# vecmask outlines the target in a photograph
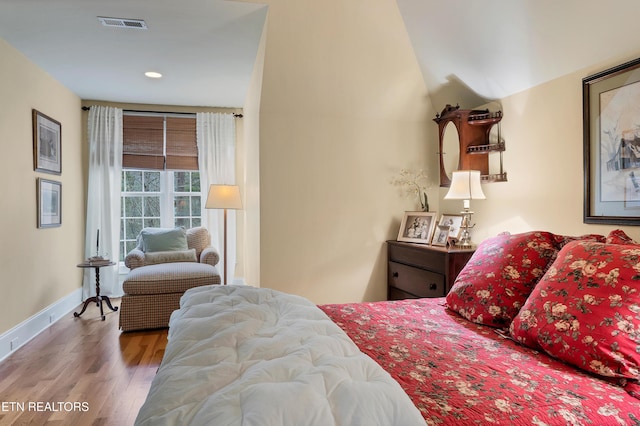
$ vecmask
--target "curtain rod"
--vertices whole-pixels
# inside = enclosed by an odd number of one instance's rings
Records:
[[[159,111],[137,110],[133,110],[125,109],[122,111],[126,112],[145,113],[167,114],[194,114],[196,113],[186,112],[177,112]],[[235,118],[243,118],[243,114],[239,114],[235,113],[233,114]],[[83,106],[81,109],[84,111],[88,111],[91,107]]]

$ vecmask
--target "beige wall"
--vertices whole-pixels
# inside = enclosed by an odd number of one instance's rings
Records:
[[[492,105],[486,105],[492,110],[503,109],[502,131],[506,144],[504,163],[508,176],[508,182],[482,185],[487,199],[472,202],[472,208],[476,213],[474,217],[477,224],[473,237],[476,242],[503,231],[518,232],[533,230],[544,230],[571,235],[590,233],[606,234],[613,229],[620,228],[640,242],[640,228],[636,227],[609,225],[588,225],[583,223],[583,153],[582,110],[582,78],[638,57],[637,52],[628,57],[621,57],[610,62],[598,64],[504,99]],[[440,205],[449,212],[460,211],[461,202],[444,201]],[[442,188],[441,196],[447,192]]]
[[[242,271],[246,283],[255,286],[260,286],[260,269],[261,265],[260,246],[260,102],[261,98],[267,25],[265,25],[261,39],[244,107],[243,132],[243,148],[238,150],[238,157],[243,164],[241,168],[244,172],[238,181],[243,191],[243,201],[244,209],[237,212],[238,228],[238,240],[242,242],[242,246],[238,245],[238,270]]]
[[[403,211],[416,209],[416,202],[401,198],[390,182],[395,172],[402,167],[418,168],[436,164],[432,120],[435,114],[430,105],[422,77],[395,0],[328,0],[321,2],[306,0],[270,0],[268,17],[260,115],[260,226],[261,286],[302,295],[317,303],[375,300],[386,298],[386,239],[395,238]]]
[[[0,39],[0,55],[2,62],[0,69],[0,142],[3,151],[0,157],[0,175],[2,183],[2,197],[0,241],[0,266],[3,307],[0,311],[0,334],[8,330],[77,289],[81,287],[81,271],[75,265],[83,259],[84,208],[83,183],[86,178],[82,171],[80,99]],[[32,126],[32,107],[60,122],[62,126],[62,172],[60,176],[33,171]],[[62,185],[62,227],[37,229],[36,181],[38,177],[59,181]]]

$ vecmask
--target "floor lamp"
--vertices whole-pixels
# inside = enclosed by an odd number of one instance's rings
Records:
[[[463,199],[462,224],[462,233],[458,245],[464,248],[472,248],[469,230],[476,225],[471,223],[471,218],[474,212],[470,210],[470,199],[486,199],[481,187],[481,175],[480,171],[474,170],[460,170],[452,172],[452,179],[450,188],[444,199]]]
[[[228,261],[227,256],[227,210],[231,209],[235,210],[242,209],[242,203],[239,188],[237,185],[223,185],[211,184],[209,190],[205,209],[224,209],[224,230],[223,265],[223,274],[224,279],[223,284],[228,284],[227,265]]]

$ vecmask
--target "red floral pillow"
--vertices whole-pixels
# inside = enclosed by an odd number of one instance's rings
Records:
[[[638,243],[628,236],[625,232],[620,229],[617,229],[610,232],[606,238],[606,243],[611,244],[616,244],[637,245]]]
[[[640,246],[576,241],[567,244],[558,254],[557,258],[535,288],[510,326],[510,334],[517,341],[527,346],[543,350],[552,356],[592,373],[603,376],[638,380],[640,376],[640,296]]]
[[[602,242],[602,243],[606,242],[606,238],[604,235],[596,234],[586,234],[579,236],[569,236],[556,234],[554,236],[554,240],[559,250],[560,249],[569,242],[578,240],[583,241],[589,241]]]
[[[534,287],[553,260],[558,251],[554,243],[554,234],[538,231],[518,234],[503,234],[483,241],[458,276],[446,298],[447,306],[470,321],[495,327],[506,328],[518,312]]]

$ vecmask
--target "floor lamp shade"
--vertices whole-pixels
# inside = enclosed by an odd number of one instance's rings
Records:
[[[220,185],[214,184],[210,186],[205,208],[210,209],[242,209],[242,203],[239,188],[237,185]]]
[[[222,185],[214,184],[210,186],[205,208],[208,209],[224,209],[224,231],[223,264],[223,283],[227,285],[227,265],[228,261],[227,256],[227,210],[231,209],[235,210],[242,209],[242,203],[239,188],[237,185]]]

